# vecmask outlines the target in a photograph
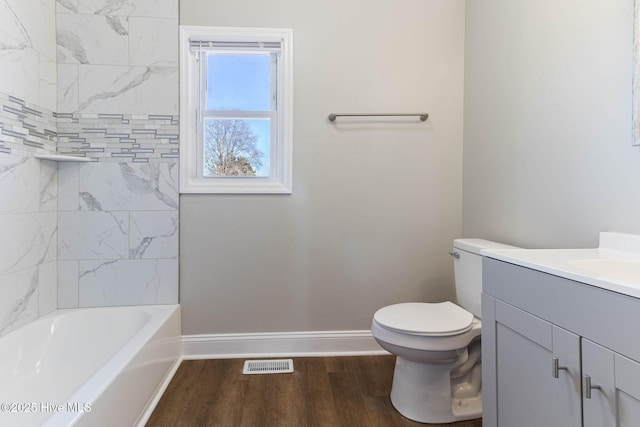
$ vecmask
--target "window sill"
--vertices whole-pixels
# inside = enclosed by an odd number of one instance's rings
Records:
[[[267,178],[244,177],[240,178],[235,178],[229,177],[227,178],[212,178],[217,182],[210,182],[209,180],[181,179],[180,190],[180,194],[292,194],[291,182],[285,183]]]

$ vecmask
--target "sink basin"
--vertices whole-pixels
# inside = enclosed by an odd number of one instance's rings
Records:
[[[581,260],[571,260],[567,261],[568,265],[582,269],[601,276],[625,281],[640,284],[640,261],[615,260],[605,259],[583,259]]]

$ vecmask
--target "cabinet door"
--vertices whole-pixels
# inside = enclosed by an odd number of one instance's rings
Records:
[[[562,427],[581,426],[580,377],[580,340],[578,336],[541,319],[500,301],[496,301],[495,312],[495,322],[497,413],[497,425],[504,427],[526,427],[555,426]]]
[[[640,363],[615,353],[610,350],[583,338],[582,341],[584,427],[604,427],[608,426],[633,427],[640,425]]]

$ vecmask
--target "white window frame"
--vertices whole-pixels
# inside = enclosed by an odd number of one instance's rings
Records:
[[[180,193],[266,194],[292,194],[292,102],[293,34],[291,29],[180,26]],[[190,49],[190,40],[238,42],[281,42],[282,48],[278,58],[277,84],[276,95],[278,104],[275,127],[275,136],[272,131],[270,161],[270,177],[203,177],[202,167],[199,162],[203,148],[198,134],[199,112],[201,100],[199,84],[199,65],[196,54]]]

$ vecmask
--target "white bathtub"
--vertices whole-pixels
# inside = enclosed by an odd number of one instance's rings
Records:
[[[180,352],[180,314],[178,305],[146,306],[58,310],[0,338],[0,426],[128,426],[144,424],[163,389],[179,364]]]

